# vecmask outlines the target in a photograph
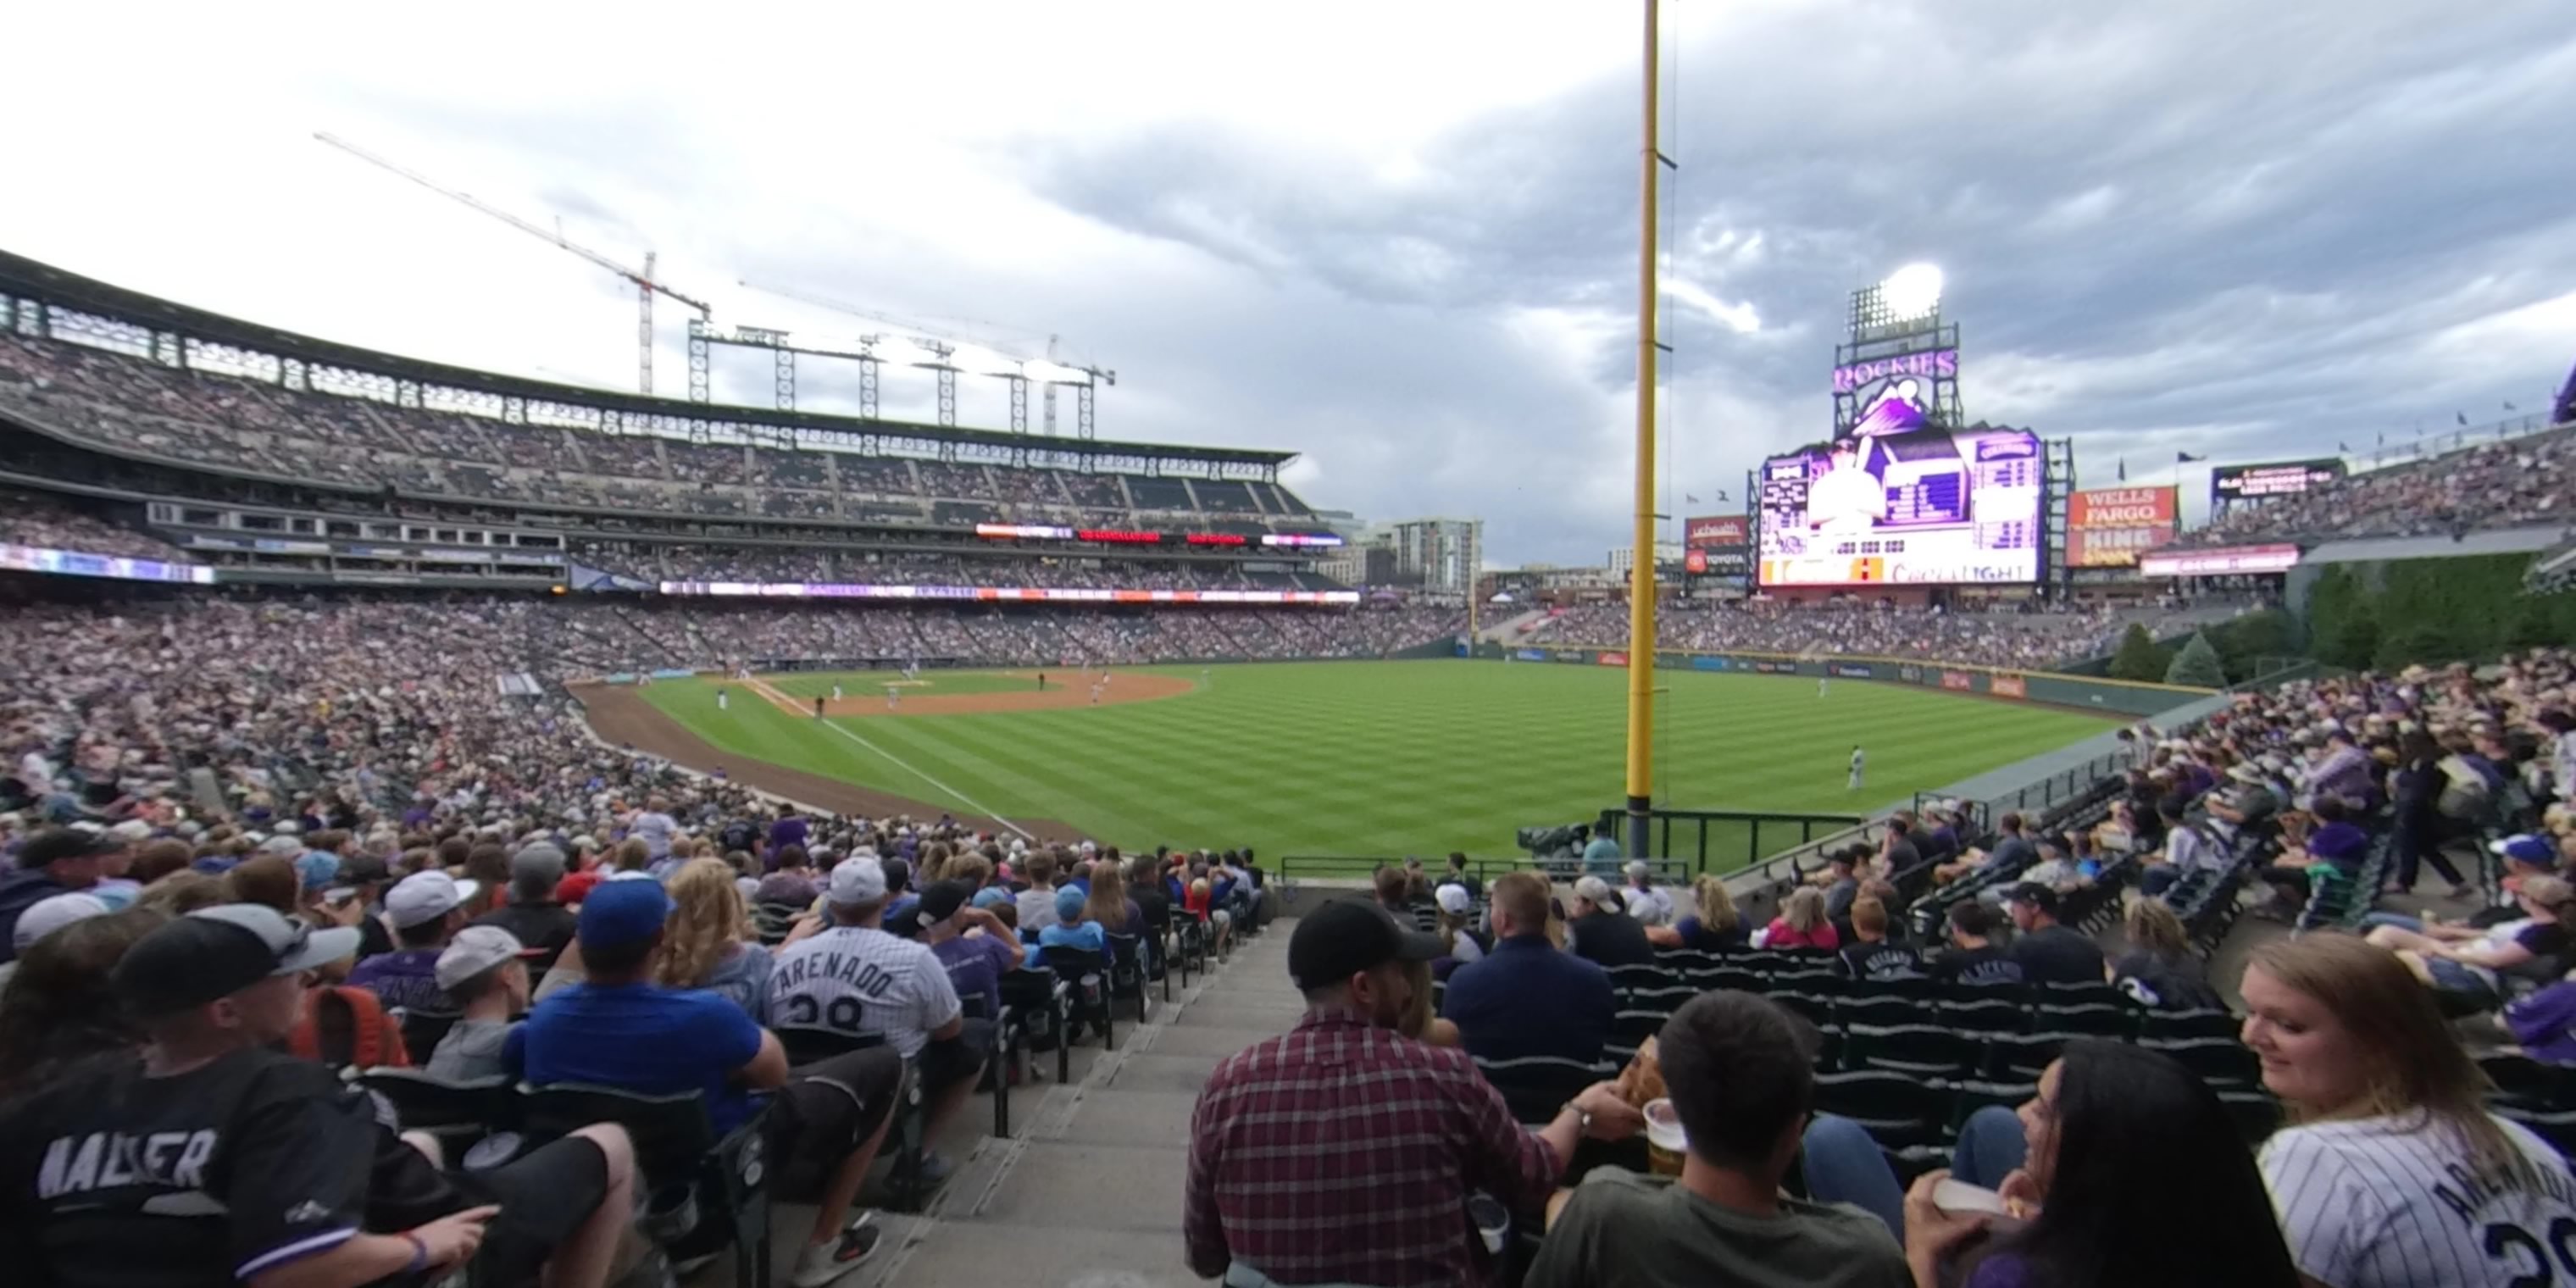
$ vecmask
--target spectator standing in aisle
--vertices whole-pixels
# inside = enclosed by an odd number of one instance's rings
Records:
[[[1467,1215],[1469,1194],[1484,1191],[1524,1221],[1535,1221],[1581,1137],[1624,1138],[1642,1127],[1642,1117],[1605,1081],[1584,1090],[1542,1130],[1524,1129],[1464,1052],[1424,1045],[1394,1032],[1411,1002],[1412,969],[1441,955],[1437,937],[1407,930],[1367,902],[1333,901],[1299,919],[1289,945],[1289,974],[1310,1008],[1291,1033],[1256,1044],[1222,1062],[1210,1077],[1193,1112],[1183,1214],[1187,1262],[1196,1274],[1238,1285],[1395,1284],[1491,1285],[1501,1270]]]
[[[1618,838],[1605,829],[1594,833],[1582,852],[1582,863],[1586,875],[1608,877],[1616,875],[1623,857],[1623,852]]]
[[[1764,999],[1743,992],[1719,991],[1698,995],[1675,1012],[1656,1038],[1663,1077],[1687,1142],[1678,1178],[1645,1177],[1618,1167],[1594,1167],[1549,1228],[1525,1281],[1529,1288],[1644,1288],[1672,1284],[1721,1284],[1765,1288],[1915,1288],[1904,1252],[1883,1221],[1860,1208],[1785,1197],[1781,1181],[1799,1158],[1815,1094],[1811,1060],[1789,1016]]]

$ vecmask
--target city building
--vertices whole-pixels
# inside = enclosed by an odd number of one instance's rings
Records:
[[[1471,592],[1481,568],[1481,519],[1427,518],[1387,524],[1397,578],[1405,582],[1416,578],[1425,592],[1465,596]]]
[[[1634,546],[1624,546],[1609,550],[1607,558],[1607,566],[1612,573],[1625,578],[1632,570],[1634,562]],[[1654,547],[1654,559],[1659,566],[1680,563],[1684,557],[1684,547],[1678,542],[1657,542]]]

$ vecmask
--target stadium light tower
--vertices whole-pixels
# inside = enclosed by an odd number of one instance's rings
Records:
[[[636,285],[639,311],[639,390],[649,397],[653,392],[653,296],[658,293],[695,309],[702,321],[712,316],[710,305],[664,285],[655,276],[657,253],[647,250],[641,270],[626,267],[603,254],[569,241],[560,234],[492,206],[463,191],[447,188],[418,173],[331,134],[317,131],[313,137],[317,140],[562,248],[614,273]]]
[[[1937,315],[1944,285],[1944,274],[1938,266],[1928,263],[1915,263],[1898,268],[1881,283],[1881,301],[1891,322],[1908,321]]]

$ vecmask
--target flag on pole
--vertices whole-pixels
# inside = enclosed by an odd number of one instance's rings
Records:
[[[2348,453],[2354,450],[2346,443],[2338,441],[2338,451]]]
[[[2208,459],[2206,455],[2195,455],[2185,452],[2176,451],[2176,464],[2203,462]]]
[[[2116,476],[2119,481],[2125,482],[2126,478],[2125,465],[2125,457],[2118,458],[2116,466]]]
[[[2459,426],[2466,427],[2469,423],[2464,412],[2455,412],[2455,417]]]
[[[1692,504],[1698,504],[1700,499],[1695,496],[1686,493],[1685,498],[1686,502]]]
[[[2517,410],[2516,405],[2510,401],[2505,401],[2502,405],[2504,411],[2511,413]]]

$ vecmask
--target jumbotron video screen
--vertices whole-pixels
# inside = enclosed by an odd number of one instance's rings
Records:
[[[1819,448],[1765,461],[1759,489],[1759,583],[1764,586],[1981,583],[2036,583],[2042,571],[2044,461],[2038,436],[2019,430],[1956,431],[1930,426],[1877,435],[1866,420],[1855,434]]]

